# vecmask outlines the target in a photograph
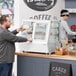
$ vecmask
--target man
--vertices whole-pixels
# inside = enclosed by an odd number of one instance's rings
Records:
[[[71,31],[67,23],[68,17],[69,19],[69,14],[68,10],[64,10],[66,9],[62,10],[61,9],[61,14],[60,27],[59,25],[60,31],[59,30],[60,36],[59,34],[60,38],[60,41],[62,46],[66,46],[68,43],[68,34],[71,35],[76,35],[76,32]]]
[[[10,20],[9,16],[4,15],[0,17],[0,76],[12,76],[12,66],[14,61],[15,47],[15,42],[22,42],[31,41],[33,40],[21,37],[16,36],[16,33],[17,35],[18,31],[23,30],[21,28],[16,30],[12,32],[11,32],[7,29],[9,28],[11,24],[11,20]]]

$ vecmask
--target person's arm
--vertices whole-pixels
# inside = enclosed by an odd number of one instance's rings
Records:
[[[26,27],[22,26],[13,31],[10,32],[14,34],[15,34],[15,35],[21,31],[23,31],[29,29],[29,27],[24,26]]]
[[[25,42],[29,40],[26,38],[20,37],[15,35],[8,31],[3,31],[2,34],[2,38],[5,40],[12,42]]]
[[[72,35],[76,35],[76,32],[71,31],[71,30],[66,22],[64,22],[63,27],[67,33],[67,34]]]
[[[10,32],[16,35],[18,32],[17,30],[14,30]]]

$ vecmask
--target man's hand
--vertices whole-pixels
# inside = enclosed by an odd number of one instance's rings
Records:
[[[16,30],[18,31],[16,32],[25,31],[23,30],[28,30],[29,28],[29,26],[22,26]]]
[[[28,30],[29,28],[29,26],[22,26],[23,31],[24,30]]]
[[[31,42],[32,42],[32,38],[29,38],[28,41]]]
[[[32,34],[32,31],[29,31],[26,33],[31,34]]]

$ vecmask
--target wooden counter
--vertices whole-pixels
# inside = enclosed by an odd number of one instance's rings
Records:
[[[56,55],[52,54],[52,55],[45,54],[33,53],[21,52],[16,52],[16,55],[21,56],[27,56],[32,57],[45,58],[50,58],[59,59],[72,60],[76,60],[76,56],[63,55]]]
[[[71,76],[76,76],[76,57],[75,56],[63,55],[64,56],[58,55],[54,55],[42,54],[34,53],[20,52],[16,52],[17,58],[17,76],[49,76],[50,63],[53,62],[63,63],[67,64],[71,64],[72,70],[73,75]]]

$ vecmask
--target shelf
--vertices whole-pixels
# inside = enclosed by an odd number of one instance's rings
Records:
[[[65,8],[71,13],[76,13],[76,8]]]

